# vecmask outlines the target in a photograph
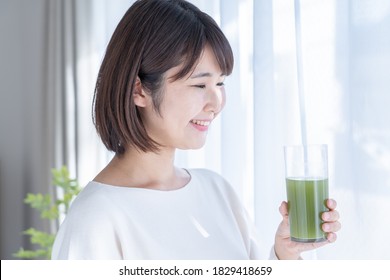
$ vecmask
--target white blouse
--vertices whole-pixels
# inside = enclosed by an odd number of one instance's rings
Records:
[[[58,232],[53,248],[52,259],[135,259],[139,260],[158,259],[253,259],[261,257],[253,224],[248,217],[244,208],[238,199],[233,189],[222,177],[211,171],[202,169],[190,169],[191,181],[182,188],[171,191],[164,191],[138,188],[118,187],[91,181],[76,198]],[[272,250],[271,258],[275,258]]]

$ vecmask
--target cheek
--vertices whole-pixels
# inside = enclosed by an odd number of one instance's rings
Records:
[[[226,102],[226,95],[225,90],[224,88],[221,92],[221,107],[220,111],[222,111],[224,109]]]

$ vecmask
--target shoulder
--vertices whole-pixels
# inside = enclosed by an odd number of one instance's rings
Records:
[[[113,206],[116,204],[111,201],[115,195],[115,191],[109,187],[103,185],[96,182],[90,181],[79,194],[73,202],[71,206],[70,212],[93,212],[97,211],[100,212],[99,209],[112,209],[106,206]]]
[[[213,186],[217,188],[222,188],[226,190],[228,190],[232,189],[232,188],[228,181],[222,176],[216,172],[208,169],[203,169],[200,168],[196,169],[189,169],[188,171],[190,174],[193,181],[199,183],[203,185],[208,185]]]
[[[195,183],[199,184],[202,189],[208,192],[213,192],[222,197],[229,200],[234,200],[238,197],[234,189],[228,181],[222,176],[216,172],[208,169],[189,169],[188,171],[191,175],[192,179]]]
[[[53,248],[52,259],[97,259],[109,257],[115,259],[120,257],[120,250],[117,248],[116,231],[120,225],[121,217],[121,212],[115,197],[118,190],[110,191],[109,187],[103,187],[94,182],[90,182],[80,193],[73,202],[66,216],[57,233]]]
[[[95,182],[89,182],[75,199],[72,203],[70,208],[66,216],[63,227],[76,228],[79,230],[87,228],[99,228],[97,229],[105,228],[115,222],[120,214],[120,201],[121,199],[120,190],[114,187],[105,186]]]
[[[189,174],[190,172],[191,177],[199,180],[213,182],[221,184],[229,184],[221,175],[214,171],[208,169],[204,169],[198,168],[196,169],[188,169]]]

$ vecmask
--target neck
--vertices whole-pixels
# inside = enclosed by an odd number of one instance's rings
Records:
[[[174,166],[175,150],[167,150],[161,149],[160,153],[144,153],[134,149],[128,149],[125,154],[119,156],[116,155],[103,171],[94,179],[96,181],[118,186],[144,188],[163,190],[171,190],[180,188],[187,184],[189,180],[189,174],[183,170],[179,169]]]

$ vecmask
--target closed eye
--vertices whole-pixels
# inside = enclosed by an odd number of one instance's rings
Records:
[[[192,86],[198,88],[202,89],[206,88],[206,85],[200,84],[202,85],[194,85]]]
[[[193,85],[193,87],[196,87],[202,89],[206,88],[206,85],[202,84],[200,85]],[[221,83],[217,83],[217,86],[221,87],[225,85],[224,82],[219,82]]]

